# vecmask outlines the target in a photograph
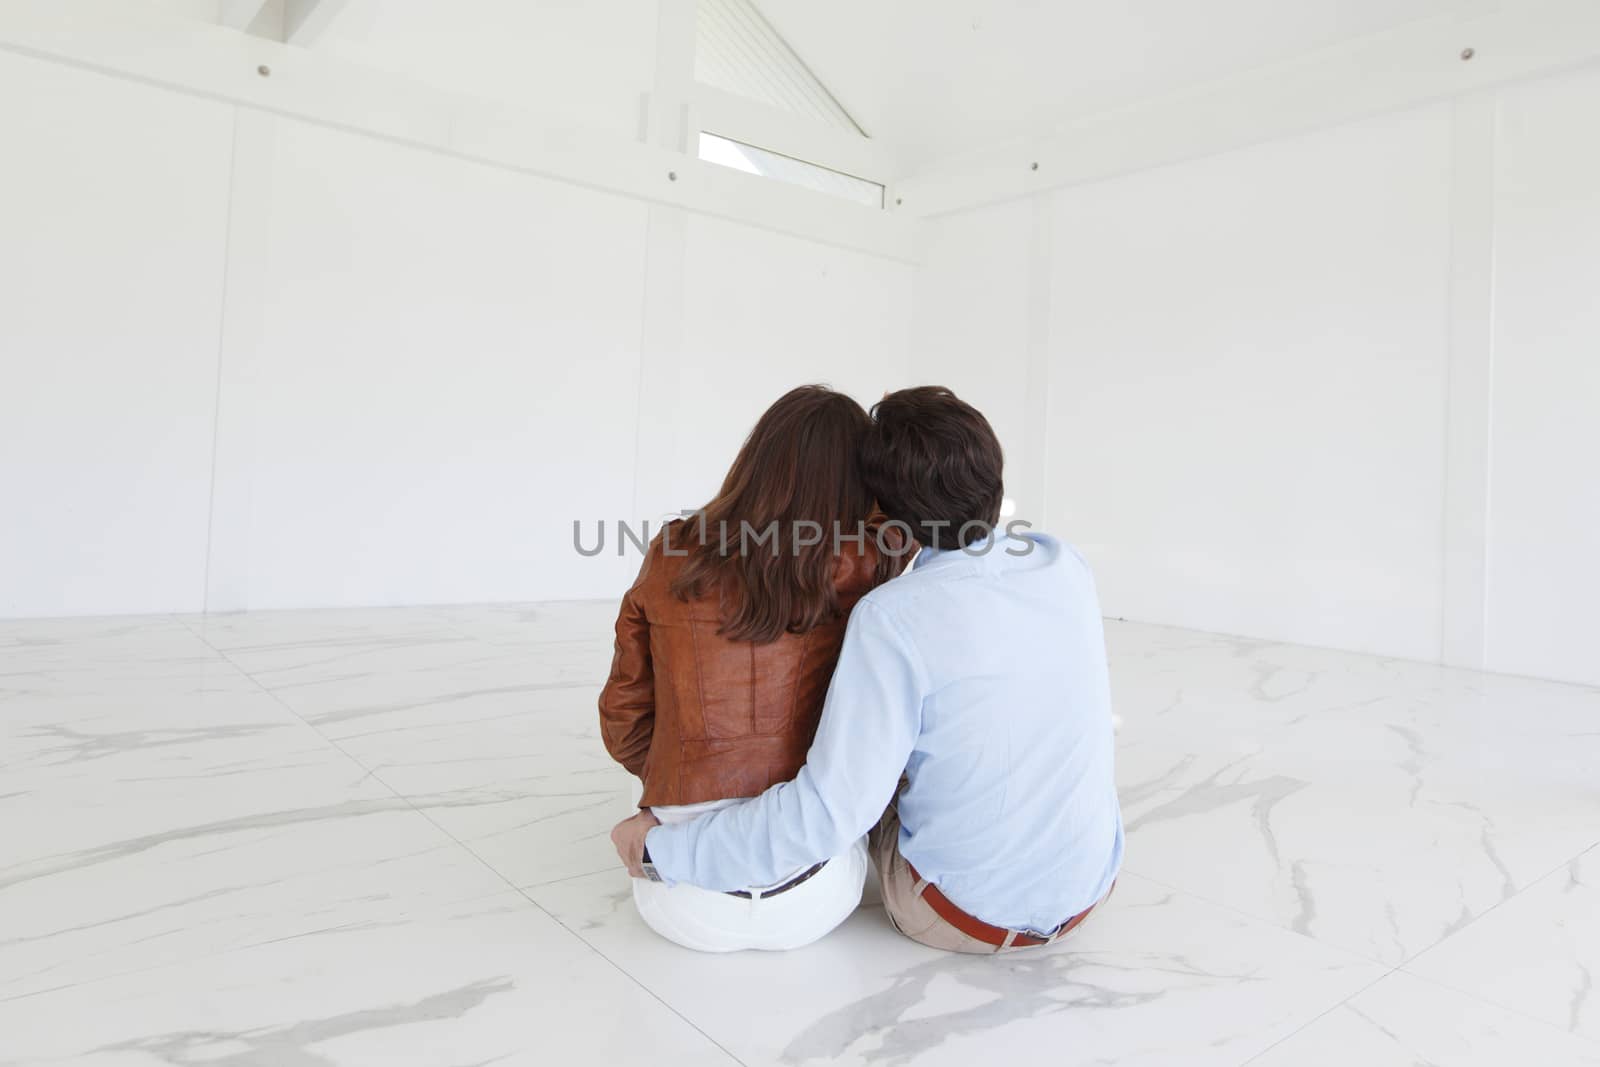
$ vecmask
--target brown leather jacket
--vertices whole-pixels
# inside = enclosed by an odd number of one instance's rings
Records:
[[[645,783],[640,806],[675,805],[757,795],[772,785],[792,779],[804,763],[841,647],[849,611],[877,582],[881,559],[869,535],[864,554],[848,543],[836,561],[835,584],[843,616],[803,634],[786,634],[768,645],[731,640],[716,633],[721,623],[715,596],[681,601],[669,589],[684,559],[664,553],[660,537],[652,543],[636,580],[623,599],[617,622],[613,665],[598,702],[602,735],[609,754]],[[676,524],[668,529],[676,553],[686,537]]]

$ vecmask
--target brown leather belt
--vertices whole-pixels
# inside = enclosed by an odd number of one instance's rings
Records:
[[[759,892],[759,899],[766,899],[786,892],[807,881],[821,871],[828,861],[821,861],[782,885],[772,889]],[[737,890],[735,891],[726,891],[726,894],[746,899],[753,899],[757,894],[749,890]]]
[[[1061,924],[1051,933],[1043,937],[991,925],[967,913],[952,902],[930,881],[924,880],[908,860],[907,865],[915,884],[922,883],[921,896],[944,921],[968,936],[999,949],[1011,947],[1029,947],[1049,944],[1068,933],[1083,921],[1098,904],[1093,904]]]

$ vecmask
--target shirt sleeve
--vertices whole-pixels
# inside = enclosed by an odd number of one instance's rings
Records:
[[[771,787],[762,795],[687,822],[651,828],[645,843],[658,873],[669,883],[684,882],[717,892],[771,884],[789,873],[839,855],[876,824],[894,794],[920,732],[925,676],[915,652],[889,614],[866,598],[852,614],[815,737],[805,763],[794,780]]]

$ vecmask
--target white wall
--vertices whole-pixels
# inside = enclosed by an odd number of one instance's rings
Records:
[[[824,378],[866,400],[903,382],[913,268],[906,263],[456,156],[0,52],[0,225],[1,320],[0,613],[4,617],[611,596],[628,582],[638,560],[576,555],[571,523],[643,517],[636,500],[704,501],[758,412],[790,384]],[[684,340],[671,361],[656,359],[671,329]],[[804,205],[837,229],[824,205]]]
[[[319,66],[333,109],[323,123],[276,117],[262,78],[234,87],[220,66],[183,67],[188,94],[152,88],[142,54],[109,35],[91,61],[134,80],[0,53],[0,293],[0,500],[0,614],[11,616],[612,594],[632,563],[570,554],[570,519],[653,515],[706,497],[759,408],[792,383],[824,378],[869,402],[887,387],[930,380],[954,386],[989,412],[1001,435],[1021,512],[1081,542],[1098,565],[1110,614],[1595,682],[1596,429],[1597,156],[1580,131],[1600,118],[1600,72],[1592,69],[929,221],[923,268],[855,247],[904,248],[906,217],[850,213],[692,169],[661,188],[653,150],[624,154],[619,180],[562,184],[530,174],[544,155],[467,159],[451,131],[494,126],[459,100],[409,97],[365,135],[343,127],[368,85]],[[64,36],[24,36],[24,49],[66,48]],[[323,98],[313,92],[283,106],[308,116]]]
[[[264,235],[259,247],[235,246],[234,257],[256,261],[229,276],[230,327],[224,342],[218,480],[223,487],[214,524],[211,608],[555,598],[591,595],[624,578],[611,557],[582,561],[571,549],[570,522],[609,516],[631,498],[645,207],[634,201],[292,121],[241,115],[241,159],[252,158],[233,202],[240,242],[248,230]]]
[[[1019,200],[952,216],[929,226],[925,258],[917,277],[912,347],[913,377],[918,384],[948,385],[985,414],[1000,440],[1005,456],[1006,488],[1023,517],[1038,515],[1040,502],[1023,490],[1022,472],[1030,459],[1027,448],[1027,367],[1029,356],[1030,251],[1034,239],[1035,211],[1032,202]]]
[[[1439,655],[1444,386],[1447,372],[1450,109],[1435,107],[939,219],[919,289],[919,328],[933,365],[993,418],[1010,457],[1021,450],[1030,417],[1044,418],[1045,508],[1023,496],[1018,513],[1077,543],[1096,567],[1105,611],[1115,616],[1425,658]],[[1049,403],[1030,416],[1027,362],[1032,290],[1045,292]]]
[[[524,0],[344,0],[315,42],[318,53],[400,74],[446,90],[492,100],[510,101],[564,124],[633,139],[640,129],[644,94],[654,87],[658,8],[656,3],[596,3],[577,0],[531,3]]]
[[[1591,70],[1510,90],[1501,99],[1493,203],[1496,236],[1489,531],[1487,578],[1487,662],[1492,669],[1600,684],[1600,487],[1600,143],[1587,132],[1600,127],[1600,70]]]
[[[1435,107],[1057,193],[1050,416],[1051,523],[1094,561],[1108,612],[1115,615],[1419,658],[1438,655],[1449,229],[1449,109]]]
[[[1080,545],[1095,565],[1108,615],[1585,682],[1600,682],[1600,632],[1591,607],[1600,597],[1600,419],[1600,151],[1575,131],[1600,125],[1600,69],[1583,71],[935,219],[916,293],[918,351],[946,382],[992,410],[1009,454],[1018,439],[1046,439],[1045,524]],[[1020,364],[1041,327],[1049,354],[1049,405],[1034,406]],[[1043,326],[1032,292],[1052,295]]]
[[[203,599],[218,334],[226,226],[231,108],[0,52],[0,355],[0,615],[197,610]]]
[[[797,384],[829,384],[869,407],[885,390],[905,385],[913,267],[704,217],[690,217],[685,240],[682,359],[677,378],[673,492],[681,507],[697,507],[710,500],[755,418],[773,400]]]

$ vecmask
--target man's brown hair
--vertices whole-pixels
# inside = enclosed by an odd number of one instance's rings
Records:
[[[988,536],[998,522],[1003,492],[1003,454],[997,438],[984,416],[945,387],[924,385],[887,394],[872,408],[873,427],[861,447],[860,460],[863,479],[889,519],[905,523],[918,543],[935,548],[964,547]]]
[[[819,385],[801,386],[784,395],[763,414],[743,444],[717,496],[695,516],[667,531],[674,553],[685,548],[688,555],[670,588],[681,600],[714,593],[721,600],[723,624],[720,632],[732,639],[768,643],[787,633],[803,633],[840,615],[835,583],[837,536],[855,539],[871,514],[873,498],[862,479],[856,455],[872,424],[866,412],[853,398]],[[864,551],[871,535],[850,543],[843,551]],[[892,560],[879,559],[879,578],[887,578]]]

